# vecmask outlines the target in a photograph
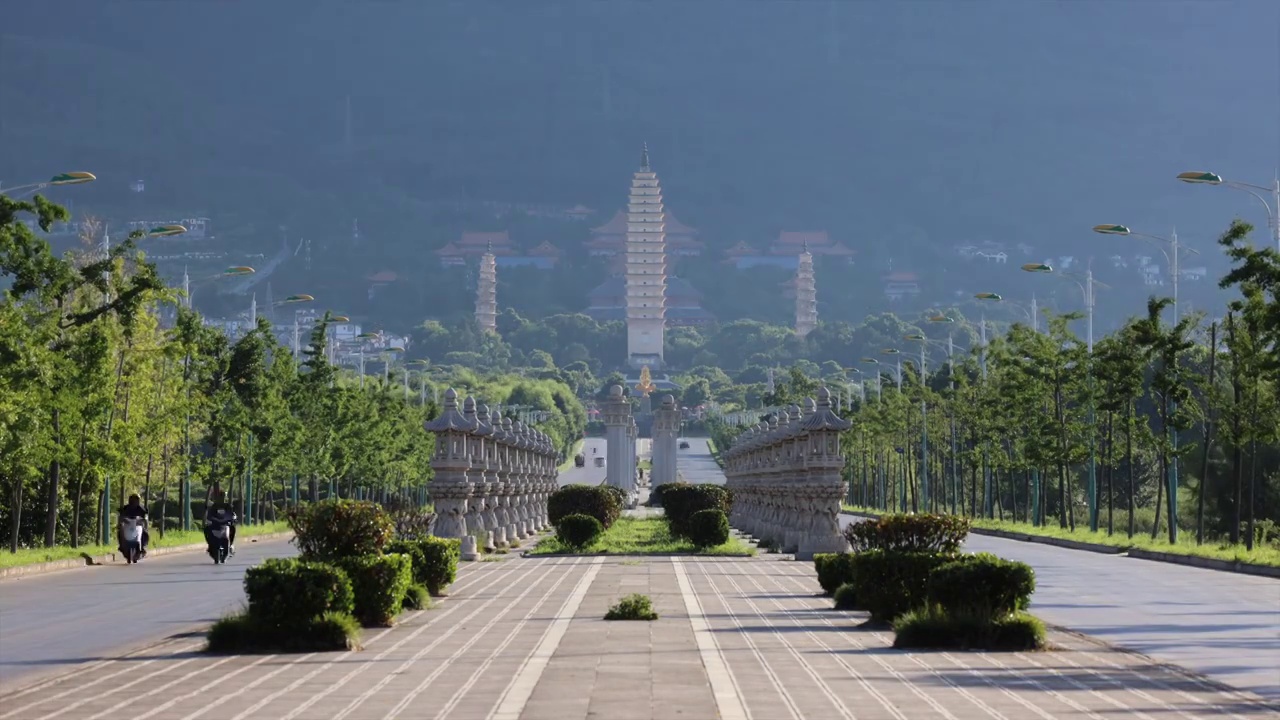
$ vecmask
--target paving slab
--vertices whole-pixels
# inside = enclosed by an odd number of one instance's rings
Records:
[[[1033,653],[906,652],[891,649],[891,632],[864,627],[865,614],[833,611],[819,590],[810,564],[759,558],[699,558],[513,557],[465,566],[449,596],[430,610],[407,613],[394,628],[365,631],[362,651],[279,656],[207,656],[200,636],[178,637],[129,656],[105,659],[0,696],[0,718],[84,720],[125,714],[132,719],[196,720],[388,718],[451,720],[655,720],[673,718],[742,720],[813,719],[1001,718],[1005,720],[1077,718],[1280,718],[1280,712],[1257,697],[1076,635],[1054,632],[1052,651]],[[654,622],[605,622],[606,608],[632,591],[650,595],[661,618]]]

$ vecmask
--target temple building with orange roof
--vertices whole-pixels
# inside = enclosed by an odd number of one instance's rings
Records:
[[[497,267],[535,267],[541,269],[551,269],[557,265],[563,253],[555,245],[545,241],[527,252],[523,252],[515,245],[506,231],[499,232],[464,232],[459,240],[447,244],[435,252],[443,268],[463,266],[474,260],[478,261],[485,254],[490,253],[494,254]]]
[[[627,228],[627,213],[619,209],[607,224],[591,229],[591,238],[584,243],[584,247],[591,256],[611,258],[610,272],[621,272],[624,266]],[[699,257],[705,248],[705,244],[697,238],[699,231],[681,222],[669,210],[664,212],[664,230],[667,256]]]
[[[799,257],[807,246],[808,252],[815,256],[824,256],[843,259],[850,264],[857,253],[842,243],[833,241],[827,231],[787,231],[783,230],[765,253],[741,240],[725,252],[726,262],[733,265],[738,269],[763,266],[797,269]]]

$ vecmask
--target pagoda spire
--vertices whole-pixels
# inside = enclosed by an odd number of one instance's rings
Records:
[[[643,172],[648,172],[651,170],[647,145],[646,141],[642,146],[642,152],[640,166],[640,170]]]
[[[798,259],[795,283],[795,334],[802,339],[815,329],[817,324],[816,284],[814,272],[813,258],[808,249],[806,240],[803,250]]]
[[[475,313],[476,324],[482,332],[496,333],[496,262],[491,238],[488,240],[486,253],[481,257],[476,290]]]
[[[626,214],[625,259],[626,316],[628,359],[632,367],[649,366],[660,369],[663,361],[664,345],[667,268],[663,200],[659,180],[650,167],[647,143],[642,146],[641,167],[633,176]]]

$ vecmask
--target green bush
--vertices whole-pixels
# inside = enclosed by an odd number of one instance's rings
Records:
[[[334,561],[342,559],[379,554],[393,538],[394,525],[389,515],[377,503],[336,499],[301,506],[290,510],[287,517],[289,525],[295,534],[294,542],[304,560]]]
[[[948,554],[913,552],[890,552],[882,550],[873,550],[855,554],[853,561],[853,584],[860,607],[870,612],[872,621],[891,622],[900,615],[924,605],[926,600],[929,574],[934,569],[955,559],[954,555]]]
[[[345,572],[331,565],[294,559],[273,558],[247,570],[244,579],[244,586],[249,602],[248,608],[251,615],[264,623],[280,626],[301,624],[330,612],[349,614],[353,611],[354,598],[352,584]]]
[[[403,601],[413,580],[412,561],[408,555],[394,554],[392,555],[355,557],[336,561],[336,565],[345,571],[350,578],[354,592],[354,617],[366,626],[388,626],[401,609]]]
[[[1002,619],[1028,607],[1035,588],[1035,571],[1025,563],[1005,560],[988,553],[964,556],[935,568],[929,575],[927,585],[927,598],[930,604],[940,606],[949,616],[971,618],[982,621]]]
[[[424,610],[430,608],[430,595],[427,589],[422,585],[414,583],[409,586],[402,603],[402,607],[407,610]]]
[[[846,583],[839,586],[834,593],[834,609],[839,610],[855,610],[859,609],[856,598],[856,589],[852,583]]]
[[[632,594],[623,598],[616,604],[611,606],[604,617],[605,620],[637,620],[650,621],[658,619],[658,614],[653,609],[651,599],[647,596],[640,594]]]
[[[413,570],[413,579],[415,583],[425,586],[432,596],[439,597],[456,578],[458,564],[460,557],[461,540],[456,538],[439,538],[427,536],[411,540],[395,540],[387,546],[387,552],[406,554],[411,558]]]
[[[678,537],[689,537],[690,521],[693,515],[701,510],[716,509],[728,514],[731,504],[731,495],[725,486],[710,484],[689,485],[685,484],[673,484],[666,488],[661,496],[665,515],[672,534]]]
[[[691,542],[698,548],[707,548],[719,546],[728,541],[730,536],[730,529],[728,519],[725,513],[719,509],[706,509],[695,512],[688,521],[688,536]]]
[[[974,617],[953,616],[937,605],[928,605],[903,614],[893,624],[895,634],[894,647],[902,649],[947,649],[1001,651],[1023,651],[1043,649],[1046,643],[1044,626],[1037,618],[1021,612],[994,620],[984,620]]]
[[[602,483],[600,486],[613,495],[617,503],[620,508],[625,508],[629,499],[626,491],[620,488]]]
[[[849,553],[820,553],[814,555],[814,561],[819,583],[823,590],[825,595],[831,596],[842,585],[852,582],[853,578],[853,555]]]
[[[688,487],[688,483],[679,482],[674,483],[665,483],[651,487],[647,505],[654,507],[662,507],[663,504],[662,499],[663,495],[667,488],[676,487]]]
[[[561,519],[569,515],[582,514],[594,517],[604,529],[610,528],[621,514],[622,506],[613,492],[601,486],[577,485],[568,485],[553,492],[548,499],[548,519],[553,526],[558,526]]]
[[[295,653],[352,650],[359,650],[360,625],[348,614],[330,612],[297,625],[285,626],[275,625],[255,617],[249,612],[242,612],[217,620],[210,629],[207,636],[206,652],[243,654],[260,653]]]
[[[875,550],[902,552],[956,553],[967,536],[970,528],[970,521],[966,518],[947,515],[922,515],[896,514],[883,516],[878,519],[853,523],[846,528],[844,533],[854,553]]]
[[[593,516],[582,514],[573,514],[561,518],[555,526],[557,539],[570,549],[579,550],[587,546],[597,539],[603,532],[603,528],[600,522]]]

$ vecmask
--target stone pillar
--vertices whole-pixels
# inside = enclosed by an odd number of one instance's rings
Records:
[[[628,481],[627,468],[634,463],[634,452],[631,453],[632,460],[628,462],[628,429],[632,423],[630,401],[624,396],[622,386],[615,385],[610,388],[609,398],[604,405],[604,421],[606,429],[606,484],[631,492],[633,481]]]
[[[513,424],[516,446],[516,491],[513,497],[513,507],[515,515],[518,537],[522,539],[529,537],[532,533],[529,525],[528,506],[528,494],[530,487],[530,443],[527,433],[527,427],[521,422],[516,420]]]
[[[506,451],[504,464],[506,468],[506,481],[504,487],[504,506],[506,511],[507,537],[509,543],[520,538],[519,525],[518,497],[519,493],[519,456],[518,439],[515,435],[513,421],[509,418],[502,418],[502,435]]]
[[[539,531],[546,530],[549,526],[547,507],[548,498],[557,485],[558,465],[558,457],[556,448],[550,436],[541,433],[544,452],[542,460],[542,471],[539,476],[539,482],[536,495],[535,510],[536,526]]]
[[[472,494],[472,487],[468,477],[471,462],[469,444],[476,429],[458,409],[456,391],[451,388],[445,393],[445,405],[439,416],[426,424],[424,429],[435,434],[436,442],[432,462],[434,477],[429,488],[436,508],[437,518],[433,531],[437,537],[461,539],[462,560],[476,560],[479,556],[474,537],[469,534],[467,525],[468,501]]]
[[[507,443],[502,426],[502,417],[495,408],[488,416],[488,423],[493,432],[487,445],[489,449],[489,469],[493,476],[493,484],[491,492],[493,508],[493,542],[496,547],[508,547],[509,505],[509,495],[506,491],[509,473],[506,463]]]
[[[663,484],[677,482],[677,462],[678,438],[680,423],[680,411],[672,395],[663,396],[659,410],[655,413],[653,428],[652,453],[651,488],[655,488]]]
[[[464,418],[475,425],[468,448],[471,462],[469,473],[472,480],[473,492],[467,516],[468,527],[472,534],[477,536],[477,543],[480,548],[491,553],[494,549],[492,513],[494,476],[489,470],[487,460],[487,446],[491,443],[492,429],[487,422],[487,413],[480,414],[475,398],[468,396],[464,402]]]
[[[805,462],[807,473],[805,486],[798,496],[805,504],[806,531],[796,556],[797,560],[809,560],[817,553],[836,553],[849,551],[848,545],[839,527],[838,517],[845,486],[840,474],[845,461],[840,448],[840,434],[851,427],[851,423],[832,412],[830,391],[824,386],[818,389],[815,411],[802,421],[801,428],[807,440]]]

